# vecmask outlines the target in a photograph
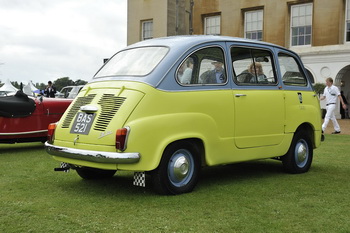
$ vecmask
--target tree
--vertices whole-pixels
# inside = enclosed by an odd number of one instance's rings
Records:
[[[39,83],[41,84],[37,83],[35,84],[36,88],[38,88],[40,90],[44,90],[46,88],[47,84],[43,83]]]
[[[62,88],[67,86],[71,86],[75,85],[75,82],[73,81],[68,77],[64,77],[60,78],[53,82],[53,84],[56,88],[58,91],[62,89]]]
[[[75,85],[79,86],[77,85],[83,85],[87,84],[87,81],[79,79],[75,81]]]

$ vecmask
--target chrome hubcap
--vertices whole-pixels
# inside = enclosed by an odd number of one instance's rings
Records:
[[[193,175],[194,171],[194,161],[191,152],[185,149],[180,149],[175,152],[172,156],[169,162],[168,167],[168,176],[170,181],[174,186],[179,187],[183,186],[189,183]]]
[[[174,164],[174,169],[173,167],[175,177],[179,180],[182,180],[188,173],[189,169],[189,165],[188,161],[185,156],[181,156],[177,158]]]
[[[295,155],[296,163],[298,167],[304,167],[306,164],[308,160],[309,153],[308,148],[306,141],[302,140],[298,142],[295,149]]]

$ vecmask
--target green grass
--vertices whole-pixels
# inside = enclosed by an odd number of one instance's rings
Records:
[[[111,179],[100,181],[84,181],[73,171],[66,173],[52,171],[60,164],[47,155],[41,143],[6,145],[0,145],[0,232],[205,232],[334,232],[350,232],[350,135],[327,135],[326,140],[315,152],[313,165],[308,173],[297,175],[284,174],[280,161],[266,160],[203,169],[200,182],[192,193],[176,196],[161,196],[154,193],[150,187],[143,188],[132,186],[132,173],[121,172]]]

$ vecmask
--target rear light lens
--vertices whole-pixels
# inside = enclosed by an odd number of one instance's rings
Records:
[[[115,143],[116,149],[123,151],[126,149],[127,139],[128,135],[130,131],[130,129],[129,127],[125,127],[125,128],[118,129],[116,133],[116,145]]]
[[[55,123],[51,123],[50,125],[49,123],[48,130],[48,142],[52,144],[54,140],[54,135],[57,124]]]

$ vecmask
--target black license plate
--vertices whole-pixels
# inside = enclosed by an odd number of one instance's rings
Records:
[[[70,133],[77,134],[83,134],[87,135],[88,134],[90,130],[95,117],[95,114],[88,114],[84,112],[78,112],[78,114],[77,114],[72,127],[70,131]]]

